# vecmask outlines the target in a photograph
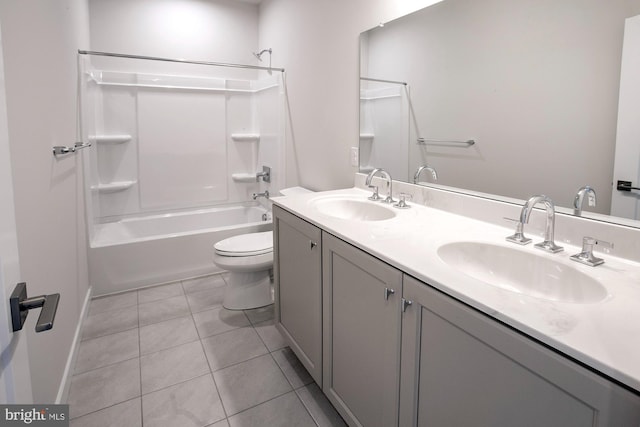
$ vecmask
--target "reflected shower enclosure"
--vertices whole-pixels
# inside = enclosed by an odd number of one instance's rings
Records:
[[[251,200],[252,193],[266,191],[276,195],[284,179],[283,130],[283,70],[259,67],[175,60],[141,59],[117,54],[79,53],[79,62],[82,142],[91,142],[92,147],[83,151],[90,251],[89,258],[94,294],[98,295],[144,285],[215,272],[211,259],[213,244],[220,239],[244,232],[271,229],[265,202]],[[271,168],[270,183],[258,176],[264,165]]]
[[[408,150],[410,106],[408,85],[403,82],[387,81],[364,77],[360,77],[360,146],[359,172],[368,173],[383,164],[385,169],[394,178],[405,179],[409,174]]]

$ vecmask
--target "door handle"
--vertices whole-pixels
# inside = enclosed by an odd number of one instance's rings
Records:
[[[52,329],[59,301],[60,294],[41,295],[36,297],[27,298],[26,282],[21,282],[16,285],[10,297],[10,304],[13,332],[21,330],[26,320],[29,310],[42,307],[35,329],[36,332],[41,332]]]
[[[619,191],[624,191],[629,192],[632,190],[640,190],[640,188],[636,187],[634,187],[631,181],[624,181],[618,180],[616,189]]]

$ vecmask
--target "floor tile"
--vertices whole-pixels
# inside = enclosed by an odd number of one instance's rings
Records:
[[[70,421],[70,427],[142,427],[141,404],[140,397],[100,410]]]
[[[265,426],[274,427],[288,427],[293,426],[302,427],[306,426],[311,427],[316,427],[315,423],[294,392],[291,392],[251,408],[229,418],[230,427],[261,427]]]
[[[263,322],[254,325],[255,329],[262,339],[269,350],[272,351],[285,347],[287,344],[280,332],[276,329],[274,320],[271,320]]]
[[[140,354],[139,347],[138,328],[126,331],[86,340],[81,342],[79,346],[77,359],[74,373],[77,374],[133,358],[137,358]]]
[[[89,315],[84,322],[82,336],[83,340],[97,337],[136,328],[138,327],[138,307],[133,306],[120,309]]]
[[[290,391],[291,387],[271,356],[268,354],[229,367],[215,372],[214,377],[224,406],[228,415],[232,415],[259,404]]]
[[[93,314],[120,309],[127,307],[136,306],[138,303],[137,291],[132,291],[123,293],[94,298],[91,302],[88,313]]]
[[[213,371],[268,353],[268,350],[253,328],[246,327],[237,329],[210,337],[201,340],[210,366]]]
[[[274,303],[265,307],[257,308],[258,309],[244,310],[244,311],[247,316],[252,324],[256,324],[265,321],[274,319]]]
[[[153,286],[138,290],[138,298],[139,304],[141,304],[183,295],[184,293],[181,282],[175,282],[173,283],[165,284],[163,285]]]
[[[210,374],[208,374],[143,396],[142,401],[144,427],[205,427],[226,417],[214,382]]]
[[[182,285],[186,294],[188,294],[197,292],[213,290],[214,288],[218,288],[226,286],[226,283],[221,275],[217,274],[208,276],[190,279],[182,281]]]
[[[210,336],[242,327],[251,326],[249,321],[242,311],[236,311],[224,309],[223,307],[217,307],[210,310],[194,313],[193,316],[198,333],[201,338]]]
[[[194,341],[197,341],[199,338],[192,316],[188,316],[182,317],[145,326],[140,328],[140,350],[141,354],[146,354]]]
[[[296,393],[319,427],[346,427],[346,424],[320,389],[315,383],[313,383],[297,390]]]
[[[140,361],[136,358],[73,376],[71,380],[68,402],[70,406],[70,413],[72,419],[131,399],[140,396]]]
[[[224,298],[225,288],[223,287],[219,287],[211,290],[188,294],[187,295],[187,299],[192,313],[195,313],[215,307],[222,306]]]
[[[209,427],[229,427],[229,423],[228,423],[227,419],[225,419],[208,426]]]
[[[138,306],[141,326],[157,323],[162,321],[184,316],[190,313],[188,305],[185,296],[182,295],[174,297],[142,304]]]
[[[272,353],[273,357],[294,389],[296,389],[313,382],[311,375],[309,373],[299,360],[293,351],[288,346]]]
[[[144,394],[197,377],[210,372],[208,364],[200,341],[190,343],[142,356],[140,359],[141,368],[142,392]]]

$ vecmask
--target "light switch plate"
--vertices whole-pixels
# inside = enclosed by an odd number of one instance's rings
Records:
[[[359,148],[357,147],[351,147],[350,152],[350,160],[351,166],[355,167],[359,166]]]

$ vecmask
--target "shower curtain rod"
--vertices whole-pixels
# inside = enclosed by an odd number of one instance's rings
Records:
[[[284,68],[279,68],[258,66],[250,65],[225,63],[187,60],[183,59],[175,59],[158,57],[135,55],[124,54],[105,52],[96,51],[78,50],[78,54],[85,55],[102,56],[133,59],[154,60],[166,62],[185,63],[190,64],[214,66],[241,68],[262,70],[269,71],[274,71],[285,72]]]

